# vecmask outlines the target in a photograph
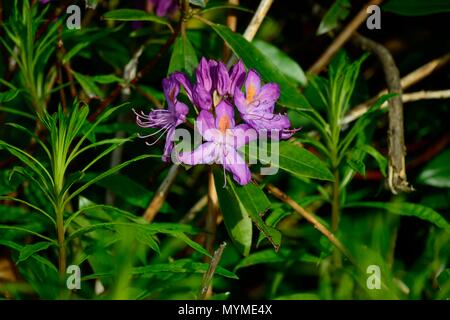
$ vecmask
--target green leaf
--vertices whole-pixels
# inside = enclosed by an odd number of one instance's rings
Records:
[[[118,165],[113,167],[97,176],[72,193],[70,195],[66,200],[66,203],[90,186],[95,183],[96,183],[102,179],[111,175],[119,171],[123,168],[134,162],[148,158],[155,157],[160,157],[160,155],[142,155],[129,160],[124,162]]]
[[[119,83],[124,83],[124,80],[121,78],[113,74],[108,74],[104,75],[96,75],[91,77],[92,81],[102,84]]]
[[[143,186],[127,176],[119,174],[115,174],[105,178],[97,182],[96,184],[106,189],[111,191],[118,197],[123,199],[128,203],[143,209],[146,209],[152,197],[153,193],[151,192]],[[88,181],[98,175],[93,173],[87,173],[83,179],[83,180]]]
[[[172,263],[156,264],[146,266],[142,267],[138,267],[132,268],[131,273],[135,275],[158,274],[167,272],[170,273],[204,273],[209,269],[209,264],[206,263],[194,262],[190,260],[179,260]],[[223,268],[219,266],[216,269],[215,274],[234,279],[238,279],[238,277],[232,272]],[[113,273],[97,273],[82,278],[83,281],[99,278],[113,276]]]
[[[321,298],[318,294],[314,293],[294,293],[292,294],[284,295],[276,297],[274,300],[321,300]]]
[[[274,46],[264,41],[260,40],[251,41],[264,55],[270,59],[289,80],[292,80],[302,86],[307,86],[307,79],[304,72],[298,63],[281,50]]]
[[[347,149],[360,132],[369,124],[370,124],[373,119],[374,114],[378,111],[385,102],[398,94],[392,93],[390,94],[386,94],[380,97],[375,103],[362,117],[358,119],[344,138],[339,144],[339,149],[342,156],[347,150]]]
[[[106,20],[129,21],[148,21],[157,23],[165,25],[171,28],[170,23],[165,18],[159,17],[155,15],[142,10],[132,9],[118,9],[107,12],[104,16]]]
[[[224,181],[223,174],[217,172],[214,174],[216,189],[217,191],[220,208],[223,215],[224,222],[230,237],[238,250],[246,257],[249,253],[251,248],[252,238],[252,222],[246,210],[238,201],[234,195],[230,192],[228,188],[224,188]]]
[[[205,0],[189,0],[189,2],[190,4],[204,8],[206,5]]]
[[[4,92],[0,92],[0,103],[5,103],[11,101],[16,98],[20,90],[16,89],[12,89]]]
[[[48,266],[49,268],[57,273],[58,271],[57,269],[49,260],[38,255],[32,255],[31,258],[32,258],[41,264],[44,265]],[[21,252],[24,246],[22,246],[12,241],[4,240],[0,239],[0,245],[6,246],[19,252]]]
[[[355,171],[359,173],[363,176],[365,176],[365,166],[364,162],[360,160],[355,158],[349,157],[347,160],[347,164]]]
[[[286,262],[286,261],[291,260],[306,262],[311,263],[319,263],[319,258],[310,254],[309,254],[304,251],[296,252],[286,249],[281,249],[278,253],[271,250],[265,250],[254,253],[244,258],[235,266],[234,271],[236,271],[242,268],[253,266],[259,264]]]
[[[20,252],[19,258],[16,263],[18,264],[19,263],[26,260],[33,255],[38,252],[46,249],[52,245],[52,243],[50,242],[39,242],[31,245],[27,245],[23,246]]]
[[[434,159],[428,163],[420,174],[418,178],[418,182],[423,184],[430,185],[436,187],[450,188],[450,150],[446,150],[439,155]]]
[[[326,33],[334,29],[338,26],[339,22],[345,20],[349,13],[351,6],[349,0],[337,0],[326,13],[321,22],[318,29],[316,34],[319,35]]]
[[[450,232],[450,226],[448,222],[437,212],[430,208],[422,205],[410,203],[401,203],[373,202],[356,202],[345,205],[347,207],[366,207],[377,208],[386,210],[391,213],[401,215],[418,217],[418,218],[429,221],[437,226]]]
[[[360,146],[357,147],[362,150],[374,158],[377,163],[380,170],[384,177],[386,177],[387,173],[387,169],[388,163],[387,159],[376,149],[370,145],[364,144]]]
[[[261,155],[268,151],[260,151],[265,146],[261,145],[256,149],[250,143],[249,150],[249,157],[254,160],[258,159],[263,164],[268,164],[275,169],[279,168],[299,178],[311,178],[315,179],[333,181],[334,177],[327,167],[327,165],[313,154],[305,149],[286,141],[278,143],[279,148],[278,155],[276,153],[267,157]],[[276,147],[269,146],[268,148],[275,149],[276,151]],[[255,152],[259,152],[258,157],[256,157],[257,153]]]
[[[390,0],[382,6],[382,10],[395,13],[400,15],[413,16],[429,15],[430,14],[446,12],[450,12],[450,2],[447,0]]]
[[[211,1],[210,1],[205,8],[206,9],[201,10],[202,13],[211,12],[219,10],[227,10],[232,9],[250,13],[254,13],[254,11],[244,7],[237,5],[230,4],[229,2],[225,1],[219,3]]]
[[[65,64],[68,62],[76,55],[85,48],[89,46],[92,43],[90,42],[81,42],[77,44],[67,52],[63,58],[62,63]]]
[[[39,233],[29,229],[21,227],[6,225],[0,225],[0,229],[13,230],[19,232],[25,232],[43,239],[48,241],[50,242],[54,242],[54,240]]]
[[[176,71],[181,71],[185,72],[190,76],[192,76],[194,70],[198,64],[198,60],[195,51],[187,36],[179,36],[175,41],[172,54],[170,61],[168,72],[170,74]]]
[[[97,86],[93,80],[90,76],[83,75],[74,71],[72,73],[77,81],[81,86],[89,98],[98,98],[103,99],[104,94],[103,93]]]
[[[258,228],[274,247],[275,250],[278,251],[281,243],[281,233],[277,230],[265,224],[261,217],[266,212],[270,205],[270,202],[263,191],[257,186],[251,183],[244,186],[237,186],[232,179],[228,175],[227,182],[227,188],[230,193],[238,202],[241,209],[245,211]]]
[[[210,25],[216,32],[228,45],[237,56],[242,59],[247,68],[252,68],[258,71],[264,81],[277,83],[280,87],[280,98],[278,102],[280,104],[287,107],[299,110],[310,110],[311,107],[306,99],[299,91],[283,74],[274,63],[251,43],[246,40],[242,35],[233,32],[227,27],[222,25],[211,23]]]

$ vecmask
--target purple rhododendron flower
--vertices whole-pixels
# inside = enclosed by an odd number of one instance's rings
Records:
[[[176,0],[148,0],[147,3],[151,6],[152,6],[154,11],[156,15],[162,17],[162,16],[166,16],[174,12],[178,6],[178,1]]]
[[[235,88],[234,101],[244,121],[257,130],[267,130],[271,133],[278,132],[278,138],[286,139],[292,136],[297,130],[293,129],[289,129],[291,125],[289,119],[286,115],[278,114],[274,114],[274,110],[275,104],[278,99],[280,94],[280,90],[278,85],[274,83],[268,83],[262,86],[261,85],[261,79],[257,72],[253,70],[250,70],[245,81],[245,95],[239,88]]]
[[[280,94],[279,86],[274,83],[261,84],[261,79],[255,70],[249,70],[247,77],[245,68],[241,60],[228,70],[223,62],[202,58],[196,70],[196,81],[193,85],[186,74],[177,71],[163,81],[164,92],[168,103],[168,110],[152,110],[147,116],[143,113],[136,113],[138,125],[142,127],[160,128],[160,130],[145,137],[167,132],[167,136],[164,149],[163,160],[168,161],[174,146],[173,139],[176,127],[185,121],[188,111],[188,107],[177,99],[181,84],[188,98],[200,111],[196,121],[196,127],[205,142],[190,152],[186,151],[176,155],[180,162],[188,165],[207,164],[221,164],[224,170],[230,172],[237,183],[244,185],[250,182],[251,174],[248,165],[241,156],[238,150],[245,145],[268,132],[272,138],[283,139],[291,137],[297,130],[290,128],[291,124],[287,116],[274,113],[275,106]],[[244,123],[236,124],[234,106],[235,105]],[[245,92],[241,90],[244,84]]]
[[[196,122],[198,130],[206,142],[197,147],[194,151],[180,154],[179,159],[182,162],[189,165],[204,164],[211,164],[215,163],[223,165],[224,170],[231,172],[235,181],[242,185],[249,183],[251,179],[251,174],[248,166],[236,150],[256,138],[256,131],[252,129],[246,124],[235,125],[234,112],[232,105],[225,101],[221,101],[215,109],[215,117],[210,111],[204,110],[201,111]]]
[[[184,86],[192,103],[201,109],[210,110],[213,106],[217,106],[223,100],[233,103],[234,88],[241,87],[245,79],[245,69],[241,60],[229,70],[228,70],[223,62],[218,62],[214,60],[207,60],[202,57],[196,72],[196,84],[192,86],[187,78],[183,83]]]
[[[148,115],[142,112],[138,113],[134,110],[136,117],[136,121],[139,126],[145,128],[159,128],[159,130],[151,134],[144,136],[140,136],[143,138],[147,138],[155,135],[160,134],[160,137],[156,139],[156,141],[152,143],[147,143],[147,145],[153,145],[166,133],[167,133],[163,156],[162,157],[163,161],[168,162],[173,148],[173,139],[175,132],[175,128],[186,120],[186,116],[189,111],[187,105],[177,100],[178,92],[179,94],[180,84],[176,78],[176,73],[163,80],[162,84],[168,107],[167,109],[152,109]]]

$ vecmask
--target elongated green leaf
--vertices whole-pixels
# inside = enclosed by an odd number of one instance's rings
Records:
[[[189,0],[189,3],[193,5],[198,6],[202,8],[204,8],[206,5],[205,0]]]
[[[49,260],[38,255],[32,255],[31,258],[34,259],[40,263],[47,266],[52,270],[57,273],[58,271],[57,269]],[[0,239],[0,244],[15,250],[19,252],[21,252],[24,246],[23,246],[12,241],[11,241]]]
[[[115,174],[105,178],[97,182],[96,184],[102,187],[111,191],[118,197],[122,198],[128,203],[143,209],[146,209],[153,195],[153,193],[147,189],[142,185],[138,183],[132,179],[124,175],[119,174]],[[93,173],[87,173],[83,179],[83,180],[88,181],[97,175]]]
[[[113,74],[107,74],[105,75],[96,75],[91,77],[92,81],[102,84],[119,83],[123,83],[125,80]]]
[[[50,242],[54,242],[54,240],[39,233],[29,229],[21,227],[5,225],[0,225],[0,229],[12,230],[20,232],[23,232],[31,234],[48,241]]]
[[[386,210],[391,213],[408,216],[414,216],[424,220],[426,220],[436,225],[437,226],[450,232],[450,226],[448,222],[437,212],[430,208],[422,205],[410,203],[400,203],[372,202],[357,202],[346,205],[348,207],[366,207],[377,208]]]
[[[345,137],[339,144],[340,154],[344,155],[347,149],[356,137],[373,119],[374,113],[380,110],[381,106],[388,100],[398,94],[393,93],[391,94],[386,94],[379,98],[376,102],[362,117],[357,120]]]
[[[388,163],[387,159],[376,149],[370,145],[364,144],[360,146],[357,147],[362,150],[374,158],[377,163],[379,168],[383,175],[384,176],[386,177],[387,173],[387,169]]]
[[[45,185],[49,190],[49,185],[52,181],[52,177],[48,171],[38,160],[28,153],[14,146],[9,144],[4,141],[0,140],[0,148],[4,148],[14,156],[15,156],[22,162],[38,176],[43,185]]]
[[[188,260],[180,260],[172,263],[158,264],[149,265],[144,267],[137,267],[132,269],[131,272],[134,275],[138,275],[155,274],[167,272],[172,273],[204,273],[208,270],[209,266],[207,263],[203,263],[195,262]],[[228,278],[237,279],[239,278],[232,272],[223,268],[223,267],[218,266],[215,273]],[[108,277],[114,275],[111,273],[98,273],[96,274],[90,275],[82,278],[83,281],[98,278],[104,277]]]
[[[11,101],[16,98],[20,90],[16,89],[12,89],[5,92],[0,92],[0,103],[5,103]]]
[[[336,0],[329,10],[327,11],[320,24],[316,34],[319,35],[326,33],[334,29],[338,26],[339,22],[343,20],[348,16],[351,6],[349,0]]]
[[[197,56],[195,50],[189,40],[187,36],[179,36],[176,40],[174,44],[173,50],[169,65],[168,74],[172,73],[176,71],[181,71],[186,72],[190,76],[192,76],[194,68],[197,66],[198,62]]]
[[[169,22],[165,18],[159,17],[155,15],[142,10],[132,9],[118,9],[107,12],[103,17],[108,20],[127,21],[148,21],[157,23],[165,25],[170,27]]]
[[[270,59],[289,80],[292,80],[302,86],[307,86],[307,79],[305,74],[300,65],[285,53],[281,50],[274,46],[264,41],[260,40],[251,41],[264,55]]]
[[[258,228],[270,242],[274,247],[276,251],[278,251],[281,243],[281,233],[276,229],[266,225],[261,217],[270,206],[270,202],[263,191],[258,187],[251,183],[244,186],[236,186],[232,179],[228,177],[227,182],[227,188],[239,203],[240,207],[245,210],[245,211]]]
[[[50,242],[39,242],[37,243],[23,246],[21,250],[20,251],[19,260],[18,258],[17,263],[21,262],[26,260],[33,255],[38,252],[46,249],[52,245],[52,243]]]
[[[290,259],[304,262],[317,263],[320,259],[317,257],[307,253],[303,251],[297,252],[292,251],[287,249],[281,249],[278,253],[271,250],[265,250],[254,253],[244,258],[238,263],[234,269],[235,272],[242,268],[248,267],[259,264],[266,263],[272,263],[285,262]]]
[[[441,187],[450,188],[450,150],[446,150],[426,165],[422,172],[420,174],[417,182],[437,187]]]
[[[0,196],[0,200],[8,200],[17,202],[25,205],[29,207],[42,214],[52,221],[53,224],[56,225],[56,223],[53,217],[50,216],[50,215],[40,208],[24,200],[19,199],[14,197],[8,196]]]
[[[296,145],[285,141],[278,143],[279,150],[277,155],[276,153],[276,145],[267,147],[274,151],[268,156],[261,156],[261,154],[265,155],[269,152],[260,149],[265,146],[262,145],[255,149],[254,146],[250,145],[249,150],[249,157],[254,160],[258,160],[263,164],[269,165],[275,169],[281,169],[299,178],[311,178],[315,179],[333,181],[334,177],[324,162],[307,150]]]
[[[230,4],[229,2],[225,1],[219,3],[210,1],[207,5],[201,12],[203,13],[221,10],[226,10],[230,9],[251,13],[255,12],[254,11],[244,7],[237,5]]]
[[[85,92],[89,97],[89,98],[93,98],[97,97],[102,99],[104,95],[102,91],[97,86],[90,76],[83,75],[77,72],[73,72],[73,74],[78,83],[79,83]]]
[[[252,222],[246,210],[238,201],[235,196],[224,187],[225,182],[223,176],[218,172],[214,174],[216,188],[218,196],[220,208],[223,215],[225,225],[229,235],[238,250],[245,256],[249,255],[252,241]]]
[[[397,14],[409,16],[418,16],[446,12],[450,12],[450,2],[447,0],[390,0],[383,5],[382,9],[389,12],[393,12]]]
[[[232,32],[228,27],[221,25],[212,23],[211,26],[217,33],[228,45],[238,57],[242,59],[247,68],[252,68],[258,71],[265,82],[276,82],[281,88],[280,97],[278,103],[287,107],[299,110],[307,110],[312,109],[306,99],[290,82],[270,59],[263,54],[253,44],[249,42],[240,34]]]
[[[160,157],[160,155],[142,155],[137,157],[130,160],[124,162],[118,165],[113,167],[106,171],[100,174],[91,180],[75,191],[70,195],[66,201],[67,202],[69,201],[90,186],[95,183],[106,177],[111,175],[119,171],[123,168],[134,162],[144,159],[154,157]]]

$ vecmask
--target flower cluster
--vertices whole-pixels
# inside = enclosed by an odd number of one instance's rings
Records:
[[[189,109],[187,105],[177,100],[181,85],[190,101],[199,111],[196,121],[196,128],[203,138],[205,142],[191,152],[182,152],[176,156],[180,162],[188,165],[207,164],[221,164],[225,170],[231,173],[235,181],[242,185],[249,183],[251,179],[251,174],[248,166],[237,150],[253,140],[257,139],[260,132],[268,132],[273,139],[286,139],[292,136],[297,130],[290,128],[290,122],[287,116],[283,114],[275,113],[275,106],[280,94],[279,86],[274,83],[261,84],[261,79],[257,72],[251,69],[247,73],[241,60],[228,70],[223,62],[202,58],[196,71],[196,80],[193,84],[184,73],[176,72],[163,81],[163,88],[167,103],[167,109],[154,109],[148,114],[135,112],[137,124],[142,127],[149,128],[160,128],[156,132],[144,137],[167,133],[163,157],[163,161],[169,161],[173,148],[173,139],[176,127],[185,122]],[[242,123],[236,124],[235,105]]]

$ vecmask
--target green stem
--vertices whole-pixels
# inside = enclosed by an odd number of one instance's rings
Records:
[[[333,192],[332,203],[332,231],[335,232],[338,230],[340,215],[340,200],[339,179],[339,173],[337,169],[335,169],[334,174]]]
[[[66,268],[66,254],[65,241],[64,220],[63,216],[64,212],[64,209],[59,208],[56,213],[56,229],[58,241],[59,251],[59,272],[62,278],[65,274]]]

